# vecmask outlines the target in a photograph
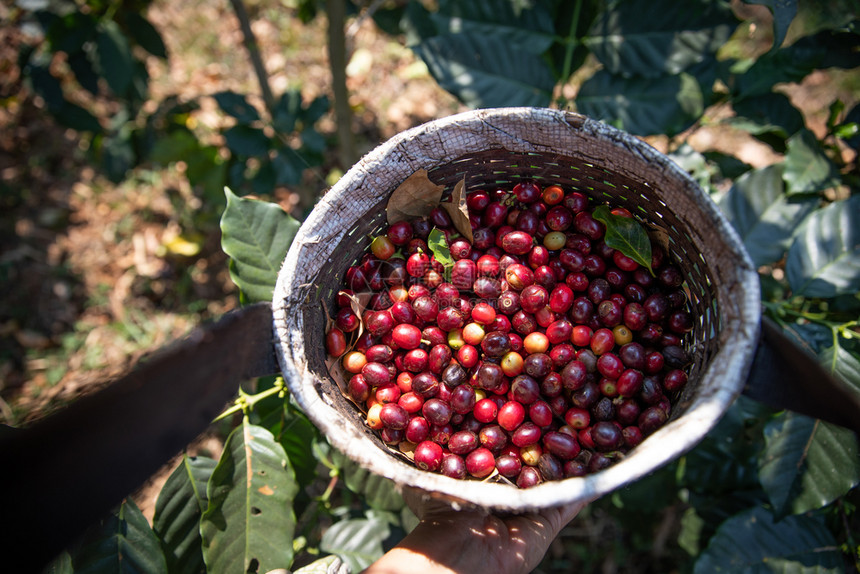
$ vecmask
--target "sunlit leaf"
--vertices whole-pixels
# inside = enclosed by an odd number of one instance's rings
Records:
[[[600,205],[593,212],[593,217],[604,224],[606,228],[604,240],[607,245],[619,251],[626,256],[632,259],[653,273],[651,269],[652,249],[650,239],[643,226],[636,220],[630,217],[625,217],[612,214],[607,205]]]
[[[447,267],[452,266],[454,262],[451,256],[445,233],[437,228],[433,228],[428,237],[427,244],[435,259],[444,266]]]
[[[628,78],[612,74],[605,70],[599,70],[583,83],[575,101],[578,112],[638,135],[675,135],[692,125],[704,112],[704,102],[701,87],[695,78],[685,73],[674,75],[666,75],[655,78]]]
[[[300,226],[299,222],[293,218],[276,204],[267,202],[239,197],[226,188],[227,206],[221,218],[222,248],[231,259],[231,277],[236,284],[251,301],[267,301],[271,299],[279,270],[291,243]]]
[[[678,74],[693,64],[704,60],[726,42],[737,24],[727,3],[702,0],[689,0],[681,3],[671,0],[624,0],[609,2],[593,23],[584,41],[608,72],[619,75],[656,78],[664,74]]]
[[[787,514],[797,514],[817,509],[844,495],[860,482],[860,458],[858,454],[857,441],[852,431],[786,410],[765,427],[765,448],[759,459],[759,476],[773,506],[775,517],[780,518]]]
[[[841,294],[855,293],[860,290],[860,195],[855,195],[846,200],[835,202],[809,216],[799,230],[789,251],[786,266],[786,275],[794,294],[809,297],[834,297]]]
[[[788,249],[797,226],[819,205],[817,198],[805,197],[789,198],[784,194],[783,169],[782,164],[776,164],[748,172],[737,179],[732,187],[721,199],[718,205],[740,235],[749,254],[756,266],[780,261]]]
[[[438,35],[465,34],[479,38],[498,36],[526,51],[541,55],[554,41],[554,23],[550,12],[544,3],[533,3],[527,8],[519,8],[510,0],[472,0],[465,2],[454,0],[444,0],[439,3],[439,10],[430,14]]]
[[[524,50],[519,46],[508,42],[504,36],[490,35],[477,37],[465,33],[430,37],[412,48],[426,64],[431,74],[441,87],[472,108],[487,108],[513,106],[528,106],[545,107],[550,103],[555,80],[546,64],[540,56]]]
[[[390,531],[388,522],[380,518],[351,519],[337,522],[327,529],[320,542],[320,547],[324,552],[337,555],[348,564],[352,572],[360,572],[383,555],[382,543],[389,535]]]
[[[824,152],[820,144],[813,133],[808,130],[802,130],[787,140],[787,151],[784,164],[785,168],[784,176],[789,194],[818,192],[839,185],[840,177],[837,168]]]
[[[291,504],[298,490],[288,457],[269,431],[261,427],[245,422],[231,433],[225,444],[223,453],[210,479],[207,492],[209,504],[200,522],[204,559],[209,572],[266,572],[279,568],[289,568],[293,558],[292,539],[296,521]]]

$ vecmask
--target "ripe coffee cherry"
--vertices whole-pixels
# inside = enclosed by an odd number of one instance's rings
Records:
[[[414,416],[409,421],[405,433],[406,440],[418,444],[428,439],[430,431],[430,425],[428,421],[422,417],[418,416]]]
[[[514,401],[508,401],[500,408],[497,417],[498,423],[504,430],[511,431],[515,430],[525,420],[525,409],[521,403]]]
[[[478,478],[483,478],[490,475],[495,468],[495,458],[492,452],[488,449],[483,447],[479,447],[468,454],[465,458],[466,472],[472,476]]]
[[[451,435],[448,443],[448,447],[451,452],[458,455],[465,455],[474,450],[480,446],[480,442],[477,435],[473,432],[469,430],[460,430]]]
[[[495,421],[499,411],[499,407],[493,399],[485,398],[475,402],[473,413],[475,419],[482,423],[489,423]]]
[[[421,342],[421,338],[422,334],[420,329],[413,325],[407,324],[399,324],[392,329],[392,338],[394,342],[399,348],[409,350],[418,348]]]
[[[499,358],[510,352],[511,348],[510,340],[507,334],[500,331],[492,331],[487,333],[481,342],[481,349],[486,356],[493,358]]]
[[[386,427],[395,430],[402,430],[406,429],[410,419],[408,414],[405,409],[396,403],[386,403],[381,408],[379,418]]]
[[[545,450],[562,460],[570,460],[576,457],[579,453],[581,448],[576,438],[568,434],[555,431],[550,431],[543,436],[543,443]]]
[[[414,459],[415,463],[420,469],[425,470],[434,471],[438,470],[441,465],[443,456],[443,450],[441,446],[434,442],[425,440],[417,445],[414,452]]]
[[[483,427],[479,432],[479,440],[482,446],[494,453],[499,453],[508,443],[508,434],[497,424],[491,424]]]
[[[440,473],[451,478],[460,479],[464,479],[467,475],[465,463],[464,459],[460,456],[452,453],[445,453],[441,464],[439,470]]]
[[[444,425],[448,423],[453,415],[453,411],[449,403],[437,398],[432,398],[425,401],[422,408],[422,414],[427,421],[432,425]]]

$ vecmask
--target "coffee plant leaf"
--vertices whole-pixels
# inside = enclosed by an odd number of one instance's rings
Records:
[[[786,264],[786,276],[794,295],[828,298],[860,291],[860,195],[854,195],[848,199],[832,203],[809,216],[799,230],[788,252]]]
[[[433,77],[441,87],[472,108],[485,108],[515,106],[545,107],[549,105],[555,84],[555,79],[541,56],[526,51],[519,45],[508,42],[506,38],[498,35],[476,36],[461,33],[428,38],[413,47],[413,51],[424,61]]]
[[[845,571],[839,545],[820,517],[812,515],[792,515],[777,521],[769,511],[762,507],[755,507],[725,521],[710,540],[707,547],[696,561],[693,570],[694,574],[703,574],[716,572],[753,573],[837,574]]]
[[[74,568],[72,562],[72,557],[68,551],[63,551],[43,570],[41,574],[74,574]]]
[[[860,461],[858,457],[857,442],[850,430],[823,422],[806,416],[787,411],[780,414],[766,426],[764,431],[765,447],[759,458],[759,474],[760,480],[773,506],[775,518],[780,519],[787,514],[798,514],[823,507],[849,491],[860,482]]]
[[[704,106],[702,90],[695,78],[687,74],[665,75],[655,78],[632,77],[626,78],[601,69],[583,83],[574,102],[579,112],[592,118],[600,120],[636,135],[664,134],[671,136],[681,132],[693,124],[703,114]]]
[[[157,29],[141,14],[134,12],[129,12],[126,16],[128,24],[128,32],[137,44],[152,55],[163,59],[167,59],[167,49],[161,36]]]
[[[821,351],[833,343],[833,330],[828,326],[815,323],[791,323],[783,325],[783,331],[793,342],[813,355],[819,355]]]
[[[317,461],[308,445],[319,439],[319,434],[317,429],[304,413],[286,402],[281,401],[280,407],[271,411],[260,421],[259,425],[270,430],[284,449],[294,470],[297,481],[300,487],[304,487],[312,483],[316,476]]]
[[[405,505],[402,496],[391,480],[376,474],[372,473],[337,450],[332,450],[332,460],[340,470],[340,474],[347,488],[354,493],[363,497],[368,506],[374,509],[382,511],[400,511]]]
[[[298,489],[290,462],[283,448],[268,430],[245,421],[231,433],[225,444],[222,455],[209,480],[207,491],[209,504],[201,519],[200,529],[204,559],[209,572],[240,572],[257,571],[266,572],[279,568],[289,568],[293,558],[292,540],[296,522],[292,504]]]
[[[68,60],[69,66],[79,84],[92,95],[97,96],[99,92],[99,76],[88,53],[82,50],[73,53],[69,55]]]
[[[736,116],[728,121],[729,125],[743,130],[761,139],[770,134],[784,141],[805,127],[804,119],[800,111],[792,105],[789,99],[784,94],[773,92],[739,99],[733,106]]]
[[[96,39],[96,43],[99,67],[102,75],[113,93],[120,98],[126,94],[132,79],[132,65],[134,60],[128,40],[115,22],[110,20],[104,20],[100,23]]]
[[[651,267],[652,251],[650,238],[642,225],[634,218],[615,215],[611,213],[609,207],[605,205],[600,205],[593,212],[593,218],[603,223],[606,229],[604,239],[605,243],[649,270],[653,274]]]
[[[473,0],[466,2],[443,0],[439,5],[438,11],[431,13],[437,35],[465,34],[478,38],[497,36],[525,51],[538,55],[542,54],[553,44],[555,31],[553,17],[545,3],[533,3],[528,7],[523,7],[520,3],[510,0]]]
[[[773,44],[773,49],[777,49],[783,44],[790,25],[797,13],[798,5],[797,0],[745,0],[750,4],[755,4],[767,6],[773,14],[773,33],[774,37]]]
[[[784,177],[789,195],[819,192],[833,187],[839,184],[841,180],[838,170],[835,165],[827,156],[813,133],[805,129],[788,139],[786,156]]]
[[[860,393],[860,355],[846,348],[845,343],[843,338],[838,336],[831,338],[831,345],[821,351],[819,358],[824,366],[835,376],[845,383],[855,392]]]
[[[100,574],[106,572],[137,572],[143,574],[164,574],[168,572],[164,555],[159,545],[159,541],[143,514],[130,498],[120,505],[117,512],[102,520],[88,531],[80,545],[71,555],[75,574]]]
[[[228,149],[234,154],[242,158],[261,158],[267,156],[271,141],[262,129],[246,125],[240,124],[231,127],[224,131],[223,134]]]
[[[336,556],[324,556],[305,566],[294,571],[294,574],[349,574],[342,560]]]
[[[435,259],[446,268],[452,266],[454,262],[450,252],[445,233],[434,227],[431,231],[428,237],[427,244]]]
[[[382,556],[384,551],[383,544],[390,534],[390,527],[387,521],[379,517],[348,519],[335,523],[323,533],[320,543],[320,549],[325,552],[340,557],[349,567],[352,572],[360,572]]]
[[[816,198],[805,196],[790,198],[784,194],[783,169],[782,164],[774,164],[744,174],[737,179],[732,187],[718,202],[720,208],[738,232],[754,264],[758,266],[779,261],[790,246],[793,235],[797,227],[819,205]]]
[[[168,478],[158,495],[153,520],[153,529],[159,538],[167,563],[169,572],[200,572],[204,566],[199,527],[200,519],[208,504],[206,489],[208,481],[217,463],[214,459],[202,456],[194,457],[183,455],[179,465]]]
[[[731,83],[735,95],[744,97],[771,92],[776,84],[801,82],[805,77],[816,69],[832,67],[852,68],[857,66],[856,53],[857,44],[860,40],[856,34],[826,31],[802,38],[788,46],[769,52],[755,60],[753,64],[741,74],[734,77]]]
[[[241,125],[245,125],[250,124],[261,119],[257,110],[248,101],[244,95],[231,91],[222,91],[212,95],[221,110],[235,119]]]
[[[230,276],[249,301],[267,301],[271,300],[279,269],[300,226],[299,222],[274,203],[239,197],[226,188],[227,205],[221,217],[222,249],[231,259]]]
[[[728,39],[738,24],[727,3],[702,0],[675,2],[671,0],[625,0],[608,2],[592,24],[584,42],[609,73],[630,77],[656,78],[666,74],[678,74],[716,52]]]

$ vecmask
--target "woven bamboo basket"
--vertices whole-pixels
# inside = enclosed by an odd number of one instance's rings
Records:
[[[299,230],[280,271],[273,301],[275,338],[281,369],[296,400],[334,446],[370,471],[460,505],[474,505],[501,511],[523,512],[598,497],[644,476],[687,452],[711,430],[743,388],[759,335],[760,306],[758,276],[738,237],[709,198],[684,171],[652,147],[626,133],[577,114],[542,108],[505,108],[473,111],[430,122],[399,134],[363,157],[320,201]],[[465,176],[466,189],[509,186],[526,179],[583,191],[597,200],[624,207],[636,214],[684,271],[696,322],[686,347],[694,358],[689,379],[666,424],[613,466],[592,475],[544,483],[527,490],[492,481],[458,480],[420,470],[394,454],[364,423],[364,416],[343,394],[326,369],[324,339],[326,309],[332,309],[346,269],[366,251],[371,237],[386,225],[385,207],[390,194],[410,175],[423,167],[433,182],[446,186],[446,194]]]

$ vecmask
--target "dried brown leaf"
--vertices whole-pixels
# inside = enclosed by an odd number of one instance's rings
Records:
[[[411,175],[397,187],[389,199],[386,211],[387,219],[389,224],[401,221],[429,215],[431,211],[439,205],[444,188],[444,186],[434,184],[429,178],[425,169],[420,169]]]
[[[466,200],[465,187],[465,178],[457,182],[453,191],[450,203],[441,203],[442,207],[447,211],[450,216],[457,231],[471,243],[473,239],[472,229]]]

